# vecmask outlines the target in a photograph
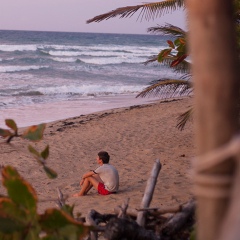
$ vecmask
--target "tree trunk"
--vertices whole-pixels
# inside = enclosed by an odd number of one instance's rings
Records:
[[[193,0],[187,0],[187,6],[189,17],[189,27],[190,53],[193,63],[193,81],[195,93],[195,124],[196,136],[197,154],[201,155],[226,143],[238,129],[238,123],[237,121],[238,111],[237,107],[239,91],[238,66],[236,46],[234,36],[234,26],[232,10],[232,1],[224,0],[203,0],[199,1]],[[199,240],[210,240],[217,239],[218,232],[223,219],[224,219],[229,202],[228,196],[219,197],[215,196],[210,197],[202,191],[198,196],[197,192],[197,236]],[[233,162],[231,159],[217,166],[203,171],[202,176],[214,177],[219,176],[227,177],[233,175],[234,166]],[[203,189],[207,186],[201,186]]]

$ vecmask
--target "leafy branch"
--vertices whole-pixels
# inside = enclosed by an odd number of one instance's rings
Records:
[[[0,196],[0,239],[15,240],[47,240],[51,239],[68,240],[78,240],[84,236],[90,231],[91,227],[88,227],[77,221],[72,217],[72,207],[68,208],[71,212],[68,213],[67,209],[56,209],[52,208],[48,209],[42,214],[37,214],[37,206],[38,200],[36,192],[30,184],[20,176],[16,169],[10,166],[7,166],[2,169],[2,182],[8,193],[8,197]]]
[[[44,130],[45,130],[46,124],[44,124],[34,125],[28,128],[27,129],[23,134],[19,134],[17,125],[13,119],[7,119],[6,118],[5,123],[10,129],[11,130],[7,129],[0,128],[0,136],[4,138],[7,138],[7,141],[5,142],[10,143],[13,139],[15,137],[19,137],[33,141],[38,141],[42,139]]]

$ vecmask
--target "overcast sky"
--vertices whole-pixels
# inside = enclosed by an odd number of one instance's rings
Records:
[[[145,34],[148,27],[156,26],[157,24],[161,24],[169,23],[174,24],[182,28],[186,28],[185,21],[185,15],[183,11],[179,11],[164,15],[164,17],[149,21],[150,22],[137,20],[138,12],[132,17],[125,19],[114,18],[97,23],[86,24],[86,20],[115,9],[119,7],[131,6],[154,1],[148,0],[143,1],[135,0],[57,0],[40,0],[36,1],[32,0],[1,0],[0,23],[0,30],[28,30],[51,31],[83,32],[121,33]]]

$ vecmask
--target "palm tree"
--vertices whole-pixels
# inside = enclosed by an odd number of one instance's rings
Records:
[[[166,24],[165,26],[159,26],[153,27],[148,29],[148,32],[158,33],[171,36],[177,37],[173,43],[170,39],[167,41],[169,48],[163,50],[157,55],[152,57],[144,63],[147,64],[156,61],[174,69],[175,73],[183,74],[177,79],[167,79],[161,78],[161,79],[150,82],[150,85],[137,95],[137,97],[155,96],[159,96],[161,98],[173,98],[179,96],[192,94],[192,77],[190,73],[190,69],[191,65],[186,59],[188,56],[186,49],[186,37],[187,33],[182,29],[177,27],[170,24]],[[187,122],[187,121],[191,119],[193,110],[191,108],[185,112],[178,117],[177,128],[183,130]],[[173,49],[175,53],[172,53]]]
[[[151,33],[166,35],[177,38],[172,43],[171,39],[167,41],[169,48],[163,50],[156,55],[150,57],[144,64],[149,64],[156,61],[166,66],[173,68],[176,73],[183,74],[179,79],[170,79],[162,78],[150,82],[148,87],[138,94],[137,97],[157,96],[161,98],[173,98],[179,96],[191,94],[192,90],[191,84],[190,63],[186,59],[188,56],[186,49],[186,32],[180,28],[170,24],[163,26],[157,25],[156,27],[152,27],[147,30]],[[115,17],[125,18],[130,17],[138,11],[140,11],[138,18],[148,20],[153,19],[157,17],[161,17],[162,15],[181,8],[185,8],[184,1],[182,0],[164,0],[166,1],[149,3],[140,5],[123,7],[95,17],[87,21],[87,23],[98,22]],[[191,118],[192,109],[190,109],[179,116],[177,126],[181,130],[183,130],[186,123]]]
[[[183,0],[164,0],[166,1],[148,3],[135,6],[129,6],[118,8],[114,10],[104,14],[99,15],[91,19],[87,20],[87,23],[95,22],[99,22],[105,20],[115,17],[119,16],[121,18],[131,17],[134,14],[139,10],[141,10],[141,11],[138,17],[139,18],[147,20],[154,19],[172,11],[182,8],[186,8]]]
[[[170,48],[162,50],[158,55],[152,56],[144,63],[147,64],[156,61],[167,66],[174,68],[175,72],[183,74],[179,79],[161,79],[152,81],[149,86],[137,95],[137,97],[145,97],[151,95],[167,98],[171,98],[192,93],[192,78],[190,72],[190,63],[186,60],[187,56],[186,45],[186,32],[175,26],[168,24],[164,26],[157,26],[148,29],[148,32],[162,34],[177,38],[174,42],[170,41],[167,41]],[[147,20],[154,19],[168,13],[181,8],[185,9],[185,4],[184,0],[164,0],[166,1],[148,3],[135,6],[128,6],[119,8],[104,14],[100,15],[88,20],[87,23],[98,22],[115,17],[125,18],[130,17],[138,11],[140,11],[138,19],[143,20],[143,19]],[[240,0],[236,0],[233,2],[235,11],[234,15],[236,26],[236,31],[238,48],[240,51]],[[181,130],[183,130],[187,121],[192,117],[193,108],[191,108],[179,116],[177,126]],[[172,53],[172,49],[177,50],[177,54]],[[180,42],[182,39],[183,44]]]

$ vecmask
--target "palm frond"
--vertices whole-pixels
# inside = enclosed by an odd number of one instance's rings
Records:
[[[184,74],[188,74],[190,72],[191,64],[186,60],[184,60],[177,65],[171,68],[174,70],[174,72]],[[165,58],[162,62],[162,63],[164,66],[168,66],[169,67],[174,59],[175,58]]]
[[[179,116],[178,115],[177,122],[178,120],[176,127],[180,130],[182,131],[184,129],[187,122],[192,120],[193,114],[193,109],[191,106],[191,108]]]
[[[149,57],[147,61],[143,62],[144,65],[146,65],[150,63],[157,62],[158,62],[158,55],[153,55]]]
[[[182,79],[161,79],[150,82],[150,85],[137,95],[136,97],[142,97],[151,96],[155,97],[157,96],[161,99],[172,98],[191,94],[192,90],[190,81]]]
[[[105,20],[119,16],[121,18],[125,18],[130,17],[134,14],[139,10],[142,10],[139,14],[138,19],[141,18],[141,21],[144,17],[146,21],[147,20],[154,19],[172,11],[179,9],[184,6],[184,0],[165,0],[165,1],[149,3],[133,6],[129,6],[118,8],[107,13],[96,16],[94,18],[87,20],[87,23],[95,22],[99,22]]]
[[[182,62],[177,65],[173,67],[174,72],[184,74],[186,74],[190,72],[191,62],[190,64],[187,60],[183,60]],[[147,61],[143,62],[144,66],[145,65],[155,62],[158,62],[158,55],[154,55],[150,57],[149,58]],[[168,67],[170,66],[172,62],[175,58],[171,57],[167,58],[166,58],[160,63],[158,63]]]
[[[163,26],[157,25],[156,27],[152,27],[148,28],[147,32],[159,34],[160,33],[164,35],[168,35],[184,38],[186,37],[186,31],[185,31],[182,29],[176,26],[169,24],[167,24]]]

